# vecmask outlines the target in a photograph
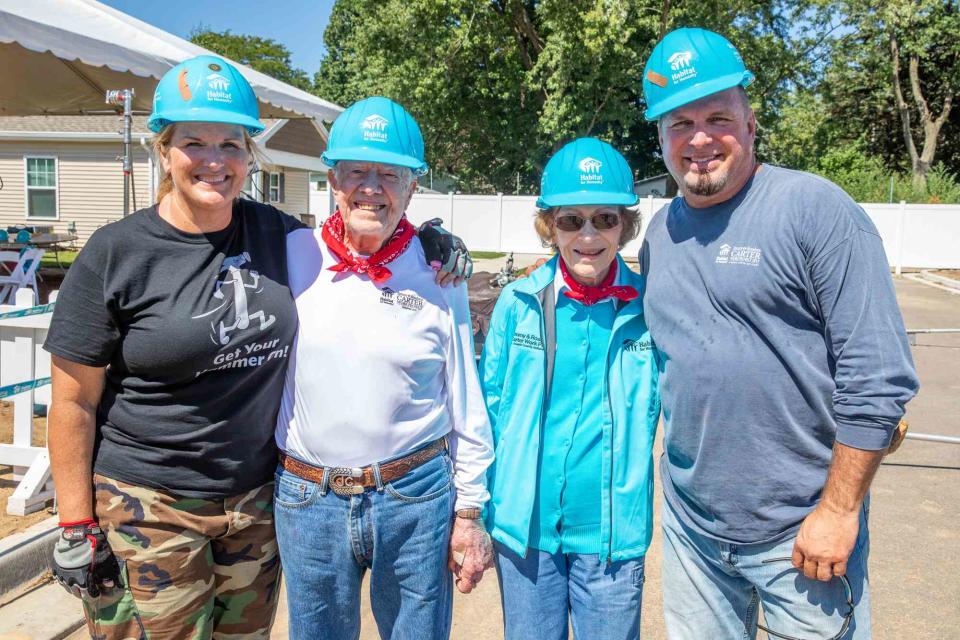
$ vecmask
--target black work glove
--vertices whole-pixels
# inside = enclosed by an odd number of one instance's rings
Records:
[[[449,273],[458,278],[471,278],[473,271],[473,263],[468,250],[462,240],[442,227],[442,219],[434,218],[422,224],[418,230],[418,235],[424,250],[426,262],[431,266],[440,271]]]
[[[51,567],[54,577],[70,593],[84,599],[97,598],[111,589],[123,587],[119,564],[113,553],[101,528],[93,519],[71,523],[60,523],[60,535],[54,548]]]

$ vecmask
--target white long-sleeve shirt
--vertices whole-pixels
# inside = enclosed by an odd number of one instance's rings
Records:
[[[487,501],[486,470],[493,459],[492,435],[474,361],[472,334],[466,286],[441,288],[434,282],[435,272],[426,264],[419,240],[415,236],[407,250],[388,266],[393,275],[378,286],[365,275],[331,272],[328,267],[338,262],[322,240],[320,230],[302,229],[287,235],[289,284],[296,301],[299,325],[286,377],[276,432],[278,447],[292,456],[318,466],[362,466],[403,455],[449,434],[457,495],[455,508],[480,507]]]

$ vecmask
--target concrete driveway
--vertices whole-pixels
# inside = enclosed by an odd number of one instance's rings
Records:
[[[960,637],[960,446],[909,440],[883,464],[873,485],[871,512],[871,549],[870,566],[873,604],[874,636],[875,640],[918,640]],[[960,436],[960,334],[921,336],[913,351],[923,387],[908,409],[908,418],[913,432]],[[960,328],[960,296],[898,277],[895,281],[899,301],[908,329],[935,328]],[[502,625],[496,575],[491,570],[474,594],[454,597],[453,640],[501,640]],[[646,640],[666,639],[662,619],[660,577],[661,542],[658,528],[647,558],[647,578],[642,619],[642,637]],[[368,593],[364,593],[361,640],[374,640],[379,637],[370,611]],[[277,640],[289,637],[284,594],[272,637]],[[495,272],[500,264],[483,265],[484,269]],[[69,638],[87,637],[82,629]],[[655,507],[655,516],[659,521],[659,498]],[[659,437],[655,453],[662,451]]]

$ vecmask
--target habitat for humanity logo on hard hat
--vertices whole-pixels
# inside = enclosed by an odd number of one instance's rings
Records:
[[[691,65],[692,53],[689,51],[681,51],[673,54],[669,57],[667,61],[674,73],[671,74],[671,78],[676,85],[691,78],[696,77],[697,73],[696,68]]]
[[[387,142],[388,136],[386,131],[389,121],[379,114],[371,114],[362,121],[363,135],[364,141]]]
[[[230,88],[230,80],[225,76],[219,73],[222,69],[219,64],[212,63],[207,66],[213,73],[208,74],[205,79],[207,84],[207,101],[226,103],[232,103],[233,97]]]
[[[603,184],[603,175],[601,174],[602,162],[594,158],[588,156],[579,161],[579,168],[581,172],[580,177],[580,184]]]

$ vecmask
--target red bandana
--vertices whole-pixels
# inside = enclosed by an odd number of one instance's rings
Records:
[[[338,210],[324,222],[322,229],[322,238],[332,253],[340,260],[328,269],[337,272],[351,271],[360,274],[366,273],[376,283],[381,283],[389,279],[392,273],[385,265],[395,260],[406,250],[415,234],[415,229],[405,216],[401,219],[394,233],[386,244],[379,250],[366,259],[351,252],[343,242],[344,234],[344,226],[341,214]]]
[[[564,291],[564,295],[585,305],[590,306],[611,297],[624,301],[632,300],[639,295],[633,286],[612,286],[617,274],[617,260],[612,261],[608,274],[599,286],[587,286],[576,281],[571,275],[563,259],[560,257],[559,264],[563,278],[568,289]]]

